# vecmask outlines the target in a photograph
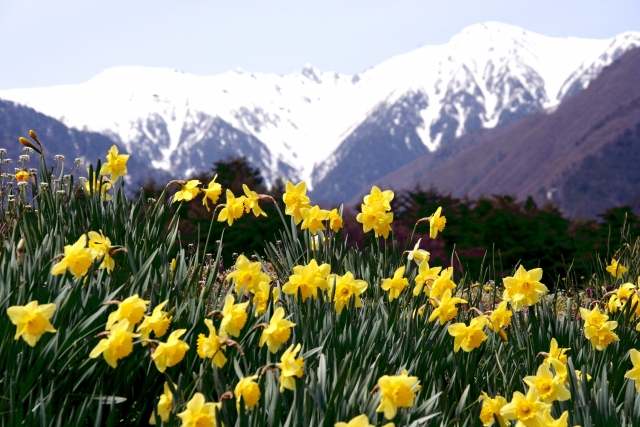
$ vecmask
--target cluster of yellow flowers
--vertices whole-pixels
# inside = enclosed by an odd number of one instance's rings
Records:
[[[551,414],[551,402],[568,400],[571,396],[568,386],[567,355],[568,348],[559,348],[556,340],[552,338],[549,353],[543,353],[546,357],[539,367],[535,376],[527,376],[522,380],[529,388],[526,394],[515,391],[509,404],[504,397],[498,396],[491,398],[485,393],[479,398],[482,403],[480,418],[484,426],[490,426],[497,420],[501,427],[509,425],[508,420],[516,420],[518,425],[529,427],[567,427],[568,411],[563,412],[558,419],[554,419]],[[581,375],[580,371],[575,371],[579,380]]]
[[[364,202],[361,206],[361,212],[357,215],[356,220],[363,224],[363,229],[365,233],[373,229],[376,237],[381,235],[386,239],[391,229],[394,213],[390,212],[391,208],[390,203],[394,197],[393,191],[389,190],[381,191],[377,186],[373,186],[370,194],[364,197]]]
[[[115,252],[119,250],[112,245],[110,239],[103,234],[101,229],[99,233],[91,231],[88,234],[89,240],[87,248],[87,236],[83,234],[73,245],[64,245],[64,255],[59,263],[54,266],[51,271],[51,275],[58,275],[63,274],[68,270],[77,278],[84,276],[95,260],[102,258],[102,262],[98,269],[107,269],[108,274],[115,268],[115,262],[112,257]]]
[[[542,270],[538,268],[527,271],[521,264],[514,276],[504,277],[505,290],[503,294],[503,300],[489,316],[483,314],[471,320],[469,325],[458,323],[448,326],[448,333],[454,337],[454,351],[458,352],[461,347],[466,353],[480,346],[488,337],[484,332],[485,327],[498,334],[504,341],[508,339],[504,330],[511,323],[512,311],[507,308],[507,303],[510,303],[513,310],[518,311],[524,307],[533,305],[537,302],[541,294],[547,291],[547,287],[538,281],[542,278]],[[442,300],[447,302],[450,307],[455,303],[449,294]],[[449,319],[454,317],[457,313],[453,308],[447,308],[447,312],[453,313]],[[448,320],[448,316],[440,320]],[[457,301],[465,303],[467,301]]]
[[[322,209],[318,205],[310,206],[310,199],[306,194],[307,189],[304,181],[295,185],[287,180],[285,187],[285,192],[283,195],[283,200],[285,204],[285,213],[293,217],[296,225],[302,222],[301,229],[309,229],[311,233],[315,236],[319,230],[326,231],[324,221],[329,221],[329,227],[336,233],[343,225],[343,221],[337,209],[330,211]]]

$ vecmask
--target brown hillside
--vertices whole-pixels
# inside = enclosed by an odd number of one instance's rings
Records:
[[[563,189],[566,180],[571,176],[577,189],[588,195],[587,181],[575,184],[577,171],[588,174],[583,165],[586,158],[602,157],[604,149],[624,133],[635,130],[640,120],[640,49],[634,49],[607,68],[588,88],[565,101],[553,113],[539,112],[495,129],[476,131],[456,140],[434,153],[420,158],[376,182],[381,187],[397,189],[434,186],[440,190],[458,196],[466,194],[472,198],[493,194],[511,194],[523,199],[532,194],[537,202],[546,200],[548,192],[552,192],[553,198],[571,215],[592,215],[595,207],[570,206],[563,198]],[[627,144],[625,150],[640,151],[640,144]],[[601,170],[602,180],[607,179],[608,172]],[[599,177],[590,177],[589,182],[596,182]]]

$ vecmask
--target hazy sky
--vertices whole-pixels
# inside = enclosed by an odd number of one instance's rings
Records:
[[[322,70],[352,74],[360,72],[395,55],[407,52],[423,45],[444,43],[466,26],[488,20],[513,24],[548,36],[608,38],[627,30],[640,31],[640,0],[444,0],[438,1],[396,0],[390,1],[368,0],[223,0],[0,0],[0,89],[84,82],[106,68],[121,65],[137,65],[174,68],[200,75],[211,75],[240,67],[247,71],[288,73],[310,63]]]

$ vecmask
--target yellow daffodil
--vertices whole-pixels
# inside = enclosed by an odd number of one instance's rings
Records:
[[[275,354],[281,345],[288,341],[291,335],[291,327],[295,326],[296,324],[288,320],[284,319],[285,313],[284,308],[278,307],[275,311],[270,320],[268,327],[264,329],[259,341],[259,347],[262,347],[266,343],[270,351]]]
[[[102,354],[106,362],[114,369],[117,365],[117,361],[129,355],[133,349],[133,338],[139,337],[139,334],[135,334],[130,331],[129,321],[125,319],[111,327],[108,333],[108,337],[101,340],[94,348],[89,355],[90,358],[95,358]]]
[[[130,155],[126,154],[119,154],[118,148],[114,145],[113,145],[106,156],[107,160],[101,167],[100,174],[103,175],[110,175],[111,181],[115,183],[119,178],[127,174],[127,168],[126,164],[128,160]]]
[[[300,210],[303,208],[310,208],[310,200],[308,196],[306,196],[306,184],[304,181],[299,183],[294,186],[290,181],[287,181],[285,185],[285,192],[283,195],[283,200],[285,204],[285,213],[288,215],[293,216],[296,225],[300,223],[303,218]]]
[[[550,404],[545,403],[539,400],[539,395],[536,387],[531,387],[525,396],[519,391],[514,392],[511,402],[502,407],[500,413],[506,420],[518,420],[519,424],[528,427],[537,427],[543,425],[541,422],[545,411],[550,408]]]
[[[629,298],[636,296],[635,292],[636,286],[632,283],[625,283],[619,287],[611,297],[607,305],[608,311],[611,313],[615,313],[626,304]]]
[[[334,209],[330,211],[329,216],[329,223],[330,227],[333,231],[337,233],[343,226],[343,221],[337,209],[334,208]]]
[[[238,337],[247,320],[247,315],[246,310],[249,303],[248,302],[236,304],[233,295],[226,295],[225,302],[222,311],[223,317],[220,326],[220,335],[227,334],[234,337]]]
[[[86,235],[82,234],[77,242],[72,245],[66,245],[64,248],[64,258],[52,268],[51,273],[53,275],[57,275],[64,274],[68,268],[77,279],[81,277],[86,273],[93,263],[94,257],[91,249],[86,247]]]
[[[302,378],[303,374],[304,361],[302,357],[296,359],[295,357],[301,349],[301,344],[297,344],[294,349],[293,343],[283,354],[281,357],[281,362],[276,365],[280,372],[280,392],[283,393],[284,389],[295,390],[296,386],[294,377]]]
[[[363,280],[356,280],[351,272],[346,272],[342,277],[334,274],[328,276],[327,281],[330,287],[329,294],[329,299],[333,298],[336,312],[340,314],[344,307],[348,305],[352,296],[355,298],[355,307],[361,307],[362,302],[359,296],[367,289],[368,283]],[[334,292],[335,287],[335,295],[331,296]]]
[[[542,269],[537,268],[527,271],[521,264],[513,277],[509,276],[503,279],[505,290],[503,294],[503,299],[511,303],[514,310],[518,311],[525,307],[531,306],[537,302],[541,294],[547,291],[547,287],[538,281],[542,278]]]
[[[366,414],[362,414],[351,419],[348,423],[344,422],[339,422],[334,424],[334,427],[376,427],[370,423],[368,418]]]
[[[492,426],[496,419],[501,427],[506,427],[511,424],[500,414],[500,411],[507,403],[506,399],[500,395],[492,399],[484,392],[482,392],[482,396],[480,396],[479,400],[482,404],[481,412],[479,417],[485,427]]]
[[[225,337],[217,334],[215,327],[210,319],[205,319],[204,322],[209,330],[209,336],[207,337],[203,334],[198,334],[197,345],[197,353],[199,357],[203,359],[208,358],[212,358],[212,366],[214,365],[221,369],[226,364],[227,359],[223,353],[223,350],[227,347],[224,345],[225,341]]]
[[[365,233],[373,229],[376,237],[382,236],[386,239],[391,229],[390,225],[393,220],[393,213],[386,213],[382,204],[377,204],[373,207],[362,203],[361,208],[362,212],[355,217],[357,221],[363,224],[363,229]]]
[[[111,190],[112,184],[106,180],[107,179],[102,180],[102,184],[100,185],[101,180],[94,174],[92,183],[90,183],[90,180],[85,181],[85,188],[88,195],[91,195],[94,191],[98,192],[103,196],[105,200],[110,200],[111,196],[105,192]],[[90,170],[88,167],[87,171],[88,175]]]
[[[606,271],[608,271],[613,277],[617,278],[621,278],[626,271],[628,270],[624,265],[620,264],[619,263],[616,259],[612,259],[610,265],[606,267]]]
[[[548,364],[552,363],[550,361],[554,359],[559,361],[563,364],[566,364],[568,360],[566,353],[571,348],[559,348],[558,344],[555,338],[552,338],[550,345],[550,349],[545,358],[544,363]]]
[[[390,302],[399,297],[400,294],[405,288],[408,284],[408,279],[404,277],[405,267],[401,265],[394,273],[393,278],[385,278],[381,286],[382,289],[389,292],[389,300]]]
[[[488,337],[483,330],[487,323],[487,317],[484,315],[471,319],[469,326],[464,323],[456,323],[448,327],[448,333],[454,337],[454,351],[457,352],[462,348],[464,352],[469,352],[481,345]]]
[[[259,386],[254,380],[258,378],[257,374],[252,376],[243,378],[239,381],[234,390],[234,394],[236,398],[236,406],[238,411],[240,411],[240,406],[241,398],[244,402],[245,408],[252,409],[258,404],[261,394]]]
[[[418,296],[423,291],[428,295],[430,294],[433,286],[434,281],[437,279],[442,267],[430,267],[427,261],[419,264],[418,273],[414,280],[415,284],[413,291],[414,296]]]
[[[592,326],[598,328],[602,326],[608,319],[609,317],[601,312],[597,304],[591,311],[585,308],[580,307],[580,315],[582,319],[585,323],[584,324],[585,327]]]
[[[192,200],[199,194],[200,190],[197,186],[202,183],[198,180],[190,180],[183,185],[181,183],[181,190],[175,193],[173,199],[173,203],[180,201],[185,201],[187,202]]]
[[[204,395],[201,393],[195,393],[192,399],[186,404],[186,410],[176,415],[182,420],[182,427],[217,427],[216,410],[219,412],[222,407],[222,403],[206,403]]]
[[[414,247],[414,250],[408,251],[408,260],[411,261],[413,260],[418,266],[423,262],[428,262],[430,258],[430,254],[428,251],[420,249],[421,238],[419,239]]]
[[[454,272],[453,267],[449,267],[444,269],[433,283],[430,292],[426,293],[432,298],[441,299],[447,289],[453,292],[456,288],[456,284],[451,280],[453,273]]]
[[[253,297],[253,304],[256,306],[255,315],[257,317],[265,313],[267,308],[268,301],[271,293],[273,298],[274,306],[279,294],[278,288],[273,288],[266,282],[262,282],[258,285],[258,289]]]
[[[372,186],[372,188],[369,195],[366,195],[363,200],[364,204],[369,206],[373,206],[380,205],[383,209],[387,211],[391,210],[390,202],[394,199],[394,191],[390,190],[381,191],[377,186]]]
[[[568,411],[564,411],[558,419],[555,419],[551,416],[550,409],[548,409],[543,412],[541,426],[550,427],[568,427]],[[579,425],[574,427],[580,427]]]
[[[619,337],[613,331],[619,324],[615,321],[608,321],[599,327],[591,326],[585,326],[584,333],[585,338],[589,339],[595,349],[601,351],[614,341],[619,341]]]
[[[245,255],[239,255],[235,264],[235,270],[227,275],[225,279],[227,281],[234,280],[234,290],[238,295],[243,289],[247,292],[255,293],[259,284],[263,282],[270,283],[271,279],[266,273],[262,272],[262,265],[259,261],[251,262],[249,260]]]
[[[151,357],[160,373],[164,373],[167,367],[171,367],[179,363],[184,357],[187,351],[190,347],[187,343],[179,339],[188,330],[184,329],[180,329],[171,333],[168,338],[167,342],[159,344],[155,351],[153,353]]]
[[[635,349],[630,349],[630,359],[632,363],[633,368],[626,372],[624,376],[626,378],[633,380],[637,392],[640,392],[640,352]]]
[[[300,291],[303,301],[307,299],[310,295],[317,299],[318,282],[323,280],[312,275],[305,266],[299,274],[292,274],[282,288],[283,293],[292,295],[297,298],[298,291]],[[300,265],[295,267],[301,267]]]
[[[317,293],[318,289],[326,291],[329,287],[327,281],[327,277],[330,272],[330,265],[326,264],[318,265],[315,259],[312,259],[308,265],[302,266],[296,266],[293,268],[294,274],[292,274],[282,288],[283,293],[295,296],[297,296],[299,289],[301,293],[304,302],[310,295],[317,299]]]
[[[21,170],[15,174],[15,179],[19,182],[26,182],[30,177],[30,173],[24,170]]]
[[[442,232],[444,230],[446,223],[446,217],[441,216],[442,207],[438,207],[435,213],[429,218],[430,228],[430,238],[435,239],[437,236],[438,232]]]
[[[245,196],[241,196],[236,198],[231,191],[232,190],[226,189],[226,203],[219,213],[218,218],[218,222],[222,222],[227,221],[229,226],[233,225],[234,220],[239,219],[242,215],[244,211],[244,202]]]
[[[50,321],[56,309],[56,305],[52,303],[48,304],[39,305],[38,301],[32,301],[24,306],[12,306],[7,309],[7,314],[12,324],[16,325],[16,333],[13,339],[17,340],[21,337],[29,346],[34,347],[44,333],[47,332],[55,333],[56,331]]]
[[[383,215],[385,212],[382,206],[373,207],[362,203],[361,208],[361,213],[358,214],[356,218],[357,221],[363,224],[363,229],[365,233],[369,232],[373,228],[375,224],[378,220],[378,216]]]
[[[148,340],[152,331],[154,332],[155,338],[159,338],[165,335],[171,322],[172,317],[168,316],[167,312],[163,311],[163,309],[170,301],[166,300],[154,308],[151,316],[144,316],[144,319],[137,329],[141,336],[141,340]],[[147,342],[143,341],[142,344],[143,346],[147,345]]]
[[[243,190],[246,196],[244,202],[245,212],[249,213],[251,210],[256,217],[261,215],[266,217],[267,215],[261,208],[259,205],[260,195],[254,191],[250,190],[246,184],[243,184]]]
[[[571,396],[570,391],[565,387],[563,378],[552,373],[548,365],[543,363],[539,366],[535,376],[526,376],[523,380],[528,386],[537,389],[540,399],[547,403],[551,403],[556,400],[561,401],[568,400]],[[554,368],[558,364],[563,367],[565,366],[560,362],[556,361],[551,361]]]
[[[217,173],[209,183],[207,188],[202,188],[203,196],[203,204],[209,212],[210,210],[209,206],[207,201],[211,201],[215,206],[222,192],[222,188],[220,183],[216,183]]]
[[[380,403],[375,412],[383,412],[385,417],[390,420],[396,416],[398,408],[412,407],[414,403],[415,394],[420,388],[418,378],[408,376],[407,370],[403,370],[400,375],[392,376],[385,375],[379,378],[377,384],[380,390],[381,396]]]
[[[381,236],[386,239],[388,238],[388,234],[392,231],[391,224],[393,220],[394,214],[392,213],[386,213],[378,218],[373,228],[375,236],[377,237]]]
[[[164,384],[164,393],[160,397],[159,402],[157,406],[158,415],[164,423],[169,421],[170,414],[172,410],[173,400],[173,395],[169,386],[169,385],[166,381]],[[155,411],[153,411],[150,419],[148,424],[156,425],[156,418]]]
[[[467,304],[466,300],[456,297],[452,297],[451,289],[447,289],[439,302],[438,306],[434,310],[430,316],[428,320],[431,322],[437,319],[439,319],[441,325],[443,325],[450,320],[456,317],[458,310],[455,304]]]
[[[103,257],[103,259],[99,269],[107,269],[109,275],[115,266],[115,262],[111,255],[111,242],[109,238],[104,236],[101,229],[99,233],[92,231],[88,232],[89,241],[88,246],[90,248],[95,259]]]
[[[150,301],[139,298],[138,293],[128,298],[118,304],[118,308],[116,311],[109,314],[106,326],[106,330],[109,330],[116,322],[120,322],[125,319],[129,321],[130,331],[133,331],[134,325],[140,322],[147,310],[147,307]]]
[[[493,328],[500,329],[508,327],[510,325],[513,313],[507,307],[507,301],[502,301],[495,310],[491,313],[490,318],[490,327],[493,331]]]
[[[326,230],[323,222],[329,218],[330,212],[326,210],[321,209],[318,205],[311,207],[304,207],[300,209],[303,220],[301,227],[302,230],[309,229],[312,234],[315,235],[317,234],[318,230]]]

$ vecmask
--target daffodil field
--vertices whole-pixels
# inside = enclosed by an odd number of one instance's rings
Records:
[[[373,187],[363,201],[357,221],[377,238],[369,248],[349,248],[343,231],[342,209],[325,210],[311,203],[304,184],[287,182],[280,235],[264,237],[269,242],[262,253],[244,253],[221,264],[223,240],[246,215],[265,216],[262,206],[276,201],[245,186],[243,195],[233,193],[215,182],[171,180],[157,200],[131,197],[121,185],[129,156],[113,148],[85,171],[77,160],[70,171],[60,156],[50,159],[33,130],[16,169],[0,154],[0,426],[8,426],[324,426],[589,426],[640,425],[640,345],[639,242],[624,229],[611,231],[611,255],[593,264],[591,275],[578,286],[570,267],[562,274],[543,271],[535,265],[501,266],[490,251],[478,272],[433,263],[419,241],[398,242],[393,232],[393,192]],[[181,245],[176,204],[202,199],[214,222],[228,223],[222,236],[200,229],[207,243],[204,247]],[[431,239],[446,231],[446,211],[439,209],[419,222],[429,223]]]

